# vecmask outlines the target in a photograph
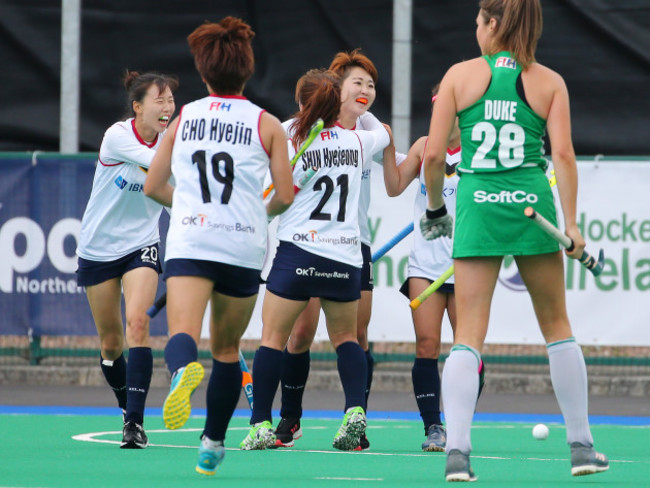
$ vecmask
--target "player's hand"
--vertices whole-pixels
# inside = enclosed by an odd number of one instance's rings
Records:
[[[453,231],[453,217],[448,213],[445,205],[435,210],[431,210],[427,209],[420,219],[420,229],[424,238],[427,240],[432,240],[442,236],[450,237],[451,239]]]
[[[580,259],[583,254],[585,247],[585,239],[581,234],[579,229],[576,225],[566,227],[565,234],[572,239],[573,244],[573,248],[571,252],[565,251],[568,257],[575,259]]]

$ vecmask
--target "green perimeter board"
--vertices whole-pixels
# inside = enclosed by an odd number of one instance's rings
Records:
[[[238,444],[248,430],[247,418],[234,418],[228,433],[226,458],[214,477],[201,476],[194,471],[203,418],[191,418],[182,430],[166,431],[159,417],[147,418],[146,424],[151,446],[144,450],[122,450],[117,447],[121,437],[120,417],[45,415],[0,415],[0,487],[103,488],[181,487],[188,488],[209,485],[264,488],[311,487],[418,487],[444,484],[444,453],[424,453],[419,449],[424,436],[421,422],[370,420],[367,433],[371,444],[371,451],[344,453],[331,448],[331,442],[340,421],[307,418],[303,422],[303,436],[293,449],[261,451],[238,451]],[[477,423],[474,428],[472,464],[482,486],[517,487],[567,487],[585,484],[592,487],[648,486],[650,478],[650,457],[645,453],[650,427],[636,427],[597,425],[592,427],[597,447],[609,456],[611,463],[609,472],[578,478],[571,477],[564,427],[550,424],[550,436],[545,442],[532,439],[530,424],[502,423]],[[112,432],[88,437],[105,442],[74,441],[73,435]]]

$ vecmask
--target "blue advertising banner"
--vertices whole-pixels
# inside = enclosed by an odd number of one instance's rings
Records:
[[[96,154],[66,155],[55,153],[0,153],[0,335],[27,335],[30,331],[34,336],[53,335],[94,335],[96,332],[84,290],[76,281],[77,258],[75,251],[83,214],[90,194],[95,168]],[[151,323],[151,335],[167,334],[166,320],[164,312]],[[161,235],[165,235],[167,230],[161,229]]]

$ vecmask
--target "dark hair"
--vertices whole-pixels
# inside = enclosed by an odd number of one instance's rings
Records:
[[[302,76],[297,83],[295,96],[296,102],[301,105],[301,110],[297,113],[291,127],[294,132],[293,140],[294,148],[298,148],[307,137],[310,128],[319,118],[323,119],[325,128],[333,126],[337,119],[340,111],[341,99],[340,76],[333,71],[322,69],[312,69]]]
[[[190,49],[194,57],[196,69],[212,90],[217,94],[230,95],[241,93],[246,82],[254,74],[254,57],[251,43],[255,34],[249,25],[240,19],[229,16],[216,23],[207,22],[195,29],[187,38]]]
[[[374,83],[377,83],[378,77],[378,72],[372,61],[365,55],[361,53],[361,49],[357,48],[350,52],[340,52],[335,55],[329,67],[330,70],[338,74],[341,78],[345,79],[348,75],[351,68],[355,67],[359,67],[365,70],[371,77]]]
[[[431,93],[432,97],[437,96],[440,88],[441,83],[439,82],[435,85],[434,85],[431,91]]]
[[[147,92],[151,85],[156,85],[161,94],[168,86],[173,93],[178,88],[179,82],[176,76],[157,73],[153,72],[149,72],[141,74],[139,72],[126,70],[123,79],[123,83],[128,95],[128,101],[126,118],[136,116],[133,107],[133,101],[142,102]]]
[[[542,32],[543,22],[541,6],[539,0],[480,0],[479,5],[483,19],[487,22],[493,17],[497,22],[497,31],[495,35],[495,42],[494,49],[505,49],[511,52],[516,61],[525,68],[535,61],[535,52],[537,44]]]

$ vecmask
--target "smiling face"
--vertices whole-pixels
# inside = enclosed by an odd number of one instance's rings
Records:
[[[136,115],[136,125],[142,137],[149,141],[153,139],[157,133],[161,133],[166,129],[175,110],[175,106],[174,97],[169,86],[167,86],[161,91],[156,84],[151,84],[142,100],[133,102],[133,109]]]
[[[355,120],[369,109],[376,97],[376,91],[374,81],[370,74],[361,67],[356,66],[349,69],[341,87],[341,118],[345,117],[349,117]]]

